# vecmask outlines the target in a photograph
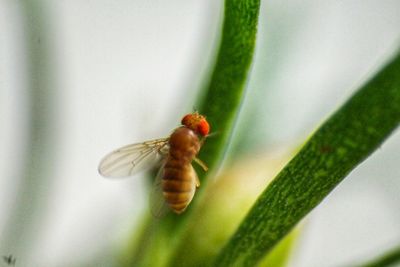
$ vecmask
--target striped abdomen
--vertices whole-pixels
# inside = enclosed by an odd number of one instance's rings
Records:
[[[178,214],[184,211],[191,201],[195,193],[197,182],[197,176],[191,164],[192,161],[199,151],[200,147],[200,142],[198,136],[190,129],[186,127],[180,127],[175,130],[170,137],[169,143],[170,147],[168,156],[165,163],[162,183],[163,193],[165,200],[171,209]]]

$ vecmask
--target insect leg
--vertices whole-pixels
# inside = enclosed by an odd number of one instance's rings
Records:
[[[208,167],[207,166],[203,161],[196,157],[195,156],[193,160],[205,171],[208,171]]]

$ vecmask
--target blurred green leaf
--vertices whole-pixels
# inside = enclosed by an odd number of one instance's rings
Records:
[[[27,84],[24,93],[27,100],[20,112],[19,118],[26,123],[26,132],[20,135],[27,140],[19,140],[20,144],[24,145],[23,157],[19,163],[19,177],[14,177],[19,182],[16,197],[10,204],[12,209],[1,235],[0,248],[4,250],[11,251],[23,259],[28,252],[41,237],[38,234],[38,228],[46,211],[46,200],[54,178],[54,164],[57,158],[58,145],[57,140],[58,128],[58,96],[59,92],[55,72],[57,66],[53,58],[54,54],[53,45],[51,41],[52,27],[51,13],[47,10],[47,6],[40,1],[32,1],[28,0],[18,2],[18,7],[21,15],[17,17],[22,19],[22,25],[24,33],[23,37],[25,52],[22,56],[26,57]],[[23,72],[20,77],[24,77]]]
[[[242,158],[228,168],[226,168],[216,177],[212,183],[208,183],[203,196],[196,207],[181,236],[180,241],[171,258],[169,266],[210,266],[220,250],[237,228],[250,209],[265,186],[272,180],[288,161],[290,156],[286,153],[275,151],[266,154]],[[244,176],[251,177],[251,179],[243,179]]]
[[[400,117],[400,53],[397,53],[394,59],[371,80],[367,83],[321,126],[293,159],[285,167],[260,196],[253,207],[236,232],[223,249],[215,262],[215,266],[253,266],[269,251],[308,213],[324,199],[346,176],[353,169],[374,151],[391,133],[399,125]]]
[[[397,247],[388,252],[387,252],[383,255],[367,263],[360,265],[357,266],[361,267],[383,267],[398,266],[399,263],[400,265],[400,247]]]

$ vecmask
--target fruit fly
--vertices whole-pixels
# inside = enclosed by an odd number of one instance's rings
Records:
[[[210,131],[210,127],[205,117],[196,112],[184,116],[181,121],[181,126],[175,129],[169,137],[128,145],[120,148],[106,155],[101,161],[98,169],[100,174],[105,177],[126,177],[159,164],[161,165],[154,183],[153,200],[152,211],[155,216],[161,215],[165,206],[178,214],[182,213],[190,203],[200,182],[192,164],[193,160],[206,172],[208,167],[197,157],[199,151]]]

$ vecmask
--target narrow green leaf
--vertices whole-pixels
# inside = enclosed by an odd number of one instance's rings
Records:
[[[208,86],[204,88],[203,96],[197,105],[200,113],[206,115],[211,127],[211,131],[215,134],[212,138],[208,138],[201,150],[200,158],[212,169],[220,163],[226,150],[245,93],[246,83],[254,53],[260,0],[225,0],[224,19],[221,40],[216,62]],[[174,249],[174,245],[179,242],[179,231],[189,217],[191,208],[196,206],[192,203],[188,210],[182,215],[171,214],[158,223],[156,227],[150,223],[141,233],[148,234],[150,227],[154,229],[147,238],[139,237],[144,240],[146,249],[140,251],[140,259],[133,258],[123,259],[127,266],[133,262],[137,266],[149,266],[150,262],[161,254],[164,256]],[[165,266],[166,262],[157,262],[157,266]],[[201,178],[205,175],[203,171],[197,172]],[[198,199],[201,194],[197,193],[194,200]],[[206,185],[203,180],[201,189]],[[170,240],[168,244],[163,240]],[[139,255],[135,251],[132,255]]]
[[[22,102],[24,106],[21,111],[22,121],[26,120],[26,132],[21,135],[26,140],[18,140],[23,146],[23,156],[20,160],[19,167],[15,180],[19,181],[15,200],[7,205],[12,206],[11,213],[8,217],[0,241],[0,251],[11,251],[24,259],[24,255],[39,238],[37,228],[46,211],[46,198],[53,179],[54,164],[57,155],[58,111],[58,96],[59,92],[55,73],[56,65],[53,58],[53,48],[51,40],[52,31],[51,14],[42,1],[35,1],[29,0],[16,3],[18,10],[21,14],[17,16],[21,21],[24,32],[23,38],[25,51],[22,56],[26,57],[27,83],[23,93],[27,103]],[[21,73],[22,78],[25,75]]]
[[[252,266],[296,225],[300,220],[324,199],[344,178],[353,169],[359,164],[379,146],[399,124],[400,118],[400,52],[392,61],[354,95],[320,127],[300,151],[277,176],[261,195],[234,235],[221,252],[216,261],[214,266]]]
[[[260,0],[225,0],[224,22],[222,34],[222,38],[216,63],[208,88],[199,105],[201,113],[206,115],[215,136],[209,138],[198,156],[212,168],[220,163],[225,152],[236,121],[245,92],[248,75],[252,61],[255,47]]]

